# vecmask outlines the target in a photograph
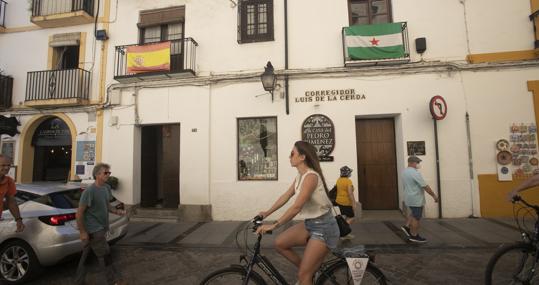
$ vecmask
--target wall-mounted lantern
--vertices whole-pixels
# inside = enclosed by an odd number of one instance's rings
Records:
[[[266,66],[264,72],[261,76],[261,80],[264,90],[270,92],[272,99],[272,103],[273,101],[273,93],[275,88],[276,76],[274,73],[274,69],[270,61],[269,60]]]

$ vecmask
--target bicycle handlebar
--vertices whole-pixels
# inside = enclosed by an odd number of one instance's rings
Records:
[[[263,225],[263,222],[262,222],[264,218],[262,215],[256,215],[252,220],[253,226],[252,230],[254,231],[252,232],[256,232],[256,231],[259,227]],[[266,231],[266,234],[272,234],[272,231]]]

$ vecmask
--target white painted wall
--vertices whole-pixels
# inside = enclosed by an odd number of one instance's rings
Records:
[[[297,173],[289,164],[288,156],[294,142],[301,139],[301,124],[305,118],[312,114],[321,113],[332,119],[336,129],[336,147],[332,154],[336,161],[322,163],[323,170],[330,185],[338,178],[339,168],[346,164],[357,171],[355,136],[355,118],[372,116],[397,117],[397,149],[400,150],[398,168],[399,172],[406,166],[406,155],[402,154],[408,140],[426,140],[427,154],[424,158],[422,173],[427,181],[436,192],[436,181],[433,124],[428,109],[428,102],[433,95],[441,95],[445,97],[451,111],[446,119],[439,124],[440,153],[445,218],[470,215],[471,204],[462,200],[463,195],[469,196],[471,190],[469,185],[464,121],[465,107],[460,79],[457,74],[433,74],[392,77],[380,77],[364,79],[350,77],[330,79],[324,78],[291,80],[290,101],[290,115],[284,115],[284,103],[282,99],[277,100],[272,104],[268,96],[255,97],[259,88],[259,82],[231,85],[221,88],[214,88],[212,99],[212,172],[211,199],[214,218],[219,220],[236,219],[248,219],[260,211],[270,207],[273,201],[288,188]],[[236,118],[252,116],[278,116],[278,124],[279,180],[265,182],[237,181],[236,159]],[[300,97],[309,90],[346,89],[352,88],[365,93],[367,99],[362,101],[343,101],[316,103],[295,103],[295,98]],[[437,216],[437,206],[430,200],[427,204],[427,216],[432,217]],[[352,179],[357,188],[357,177],[354,172]],[[405,88],[408,86],[422,86],[422,88]],[[237,203],[240,196],[242,203]],[[228,108],[220,108],[226,104]]]
[[[471,53],[486,53],[525,50],[530,50],[534,49],[534,39],[533,23],[528,19],[531,13],[530,0],[514,0],[510,1],[498,0],[465,0],[466,7]]]
[[[31,5],[28,1],[20,0],[5,0],[7,3],[6,12],[5,16],[7,17],[5,22],[6,28],[10,28],[17,27],[33,25],[30,21],[31,13]]]
[[[538,68],[519,70],[504,70],[484,72],[469,72],[463,73],[463,78],[466,82],[464,90],[466,95],[470,122],[472,145],[474,177],[481,174],[496,174],[496,156],[495,142],[502,138],[509,139],[511,123],[531,123],[535,122],[532,92],[527,90],[526,80],[537,80]],[[475,215],[479,215],[479,200],[478,185],[477,180],[474,185],[474,203]]]
[[[104,160],[110,161],[114,165],[121,165],[121,171],[118,177],[122,182],[121,189],[129,190],[124,198],[126,203],[135,204],[140,202],[140,125],[179,123],[180,127],[180,199],[183,204],[209,204],[209,148],[210,122],[209,112],[211,88],[207,87],[188,86],[188,87],[151,88],[138,90],[128,89],[122,92],[122,103],[130,107],[120,106],[112,109],[105,114],[104,147]],[[110,122],[112,116],[118,116],[118,124],[112,126]],[[134,104],[138,104],[139,122],[135,120],[135,108]]]

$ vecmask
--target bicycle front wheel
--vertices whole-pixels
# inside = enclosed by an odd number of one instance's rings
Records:
[[[232,266],[214,272],[208,275],[199,285],[239,285],[243,284],[246,276],[246,271],[244,267],[238,266]],[[266,284],[257,272],[252,272],[249,278],[249,282],[247,284],[251,285],[253,284],[260,285],[264,285]]]
[[[343,259],[328,269],[328,270],[321,274],[316,283],[318,285],[355,285],[346,260]],[[383,274],[377,267],[370,263],[369,263],[364,273],[361,283],[363,285],[378,284],[382,285],[386,285],[386,280]]]
[[[485,285],[510,284],[539,284],[539,279],[534,274],[536,262],[536,252],[532,245],[521,242],[518,243],[506,245],[497,250],[488,263],[485,274]]]

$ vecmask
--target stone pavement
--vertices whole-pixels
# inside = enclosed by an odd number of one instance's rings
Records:
[[[236,247],[236,233],[249,223],[236,221],[190,222],[164,222],[157,221],[130,221],[129,232],[118,244],[127,246],[132,245],[156,245],[168,247],[221,247],[225,248]],[[422,219],[420,232],[429,242],[425,244],[415,245],[424,248],[492,248],[504,243],[520,240],[520,235],[514,221],[509,219],[460,218],[458,219]],[[364,220],[352,225],[354,238],[346,243],[351,244],[363,244],[368,248],[392,250],[407,249],[411,246],[400,228],[403,223],[403,219],[393,219],[384,220]],[[277,232],[264,238],[262,246],[268,248],[272,247],[275,236],[293,223],[289,223],[277,229]]]
[[[517,241],[521,238],[511,219],[423,219],[421,233],[430,241],[425,244],[412,244],[407,242],[400,228],[404,219],[393,216],[375,219],[365,219],[353,225],[354,239],[341,242],[341,246],[363,244],[376,253],[376,263],[392,284],[415,285],[442,284],[474,285],[483,283],[484,270],[489,259],[500,244]],[[248,224],[240,222],[224,221],[203,223],[155,220],[151,221],[138,221],[134,218],[129,225],[129,233],[113,247],[114,262],[121,270],[129,285],[139,285],[198,284],[208,273],[239,262],[240,251],[236,244],[236,232]],[[31,284],[36,285],[58,285],[71,284],[77,263],[77,259],[46,269],[46,272]],[[287,280],[295,280],[296,269],[271,249],[275,234],[263,237],[263,252],[281,272]],[[240,232],[240,249],[245,248],[243,241],[245,237],[251,246],[255,236],[249,232]],[[95,265],[89,276],[88,284],[97,284],[96,280],[98,273]]]

